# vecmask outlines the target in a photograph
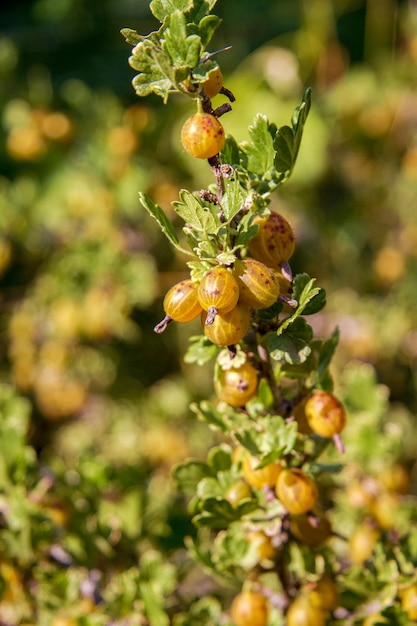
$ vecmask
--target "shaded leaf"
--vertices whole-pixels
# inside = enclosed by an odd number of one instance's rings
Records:
[[[207,464],[199,461],[189,460],[175,467],[172,473],[176,487],[179,491],[193,495],[196,493],[199,482],[203,479],[209,476],[212,476],[212,472]]]
[[[308,315],[313,314],[321,310],[326,304],[326,291],[322,288],[318,287],[316,292],[309,299],[303,308],[303,315]],[[303,302],[304,295],[303,294],[304,289],[309,285],[311,279],[309,275],[305,273],[295,275],[293,282],[293,295],[292,297],[300,303]]]
[[[330,338],[322,344],[319,354],[317,368],[318,373],[321,374],[328,368],[332,359],[339,341],[339,331],[337,327]]]
[[[207,526],[214,529],[226,528],[231,523],[238,520],[243,516],[248,514],[256,509],[258,505],[256,500],[242,500],[236,508],[231,505],[227,500],[219,497],[215,498],[207,498],[204,502],[204,511],[193,518],[193,522],[198,526]]]

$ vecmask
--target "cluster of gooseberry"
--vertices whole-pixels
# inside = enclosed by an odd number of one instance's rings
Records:
[[[258,225],[258,232],[248,245],[248,251],[252,256],[237,260],[230,266],[216,264],[204,274],[200,282],[194,281],[190,278],[179,282],[168,291],[164,299],[165,318],[154,328],[157,333],[163,332],[170,321],[188,322],[200,315],[204,333],[208,339],[218,346],[231,346],[242,340],[249,330],[250,326],[251,311],[269,308],[279,299],[291,304],[296,304],[281,290],[288,290],[290,284],[288,261],[294,250],[294,236],[291,226],[283,216],[277,213],[272,213],[266,217],[254,217],[254,223]]]
[[[289,222],[278,212],[254,214],[251,222],[257,226],[257,233],[230,263],[222,264],[213,259],[213,264],[198,281],[191,278],[179,282],[168,291],[164,300],[165,317],[155,328],[155,332],[163,332],[170,321],[187,322],[200,316],[203,333],[215,345],[228,348],[228,359],[218,355],[214,387],[219,400],[239,411],[246,411],[245,405],[256,396],[260,379],[264,373],[257,357],[249,352],[242,357],[243,350],[236,352],[235,344],[242,341],[249,331],[256,328],[257,312],[272,307],[279,300],[291,306],[298,306],[292,298],[292,275],[289,261],[295,249],[295,237]],[[240,478],[227,491],[226,498],[235,509],[242,500],[254,497],[257,490],[262,491],[269,500],[276,499],[282,508],[282,522],[279,538],[280,546],[290,541],[316,548],[333,535],[330,523],[317,504],[319,488],[305,466],[307,459],[291,453],[275,462],[266,465],[239,445],[235,451],[235,465]],[[301,436],[315,435],[327,439],[332,438],[339,450],[343,449],[340,438],[346,419],[344,407],[334,395],[321,389],[310,390],[293,408],[287,419],[296,421]],[[325,623],[327,613],[335,610],[338,603],[338,587],[330,575],[323,573],[320,579],[291,591],[285,608],[287,626],[304,623],[321,625]],[[199,112],[185,123],[182,133],[182,143],[191,156],[212,159],[223,146],[224,134],[219,122],[212,114]],[[266,626],[270,613],[270,603],[264,591],[252,579],[235,598],[231,607],[231,616],[236,626]],[[266,560],[279,563],[280,556],[273,534],[269,535],[261,525],[248,531],[248,542],[255,544],[259,559],[258,566]]]
[[[241,478],[229,488],[226,497],[234,508],[244,499],[253,497],[253,490],[261,490],[269,501],[273,498],[277,498],[284,509],[279,533],[265,533],[262,529],[256,530],[253,525],[248,538],[249,543],[256,542],[258,553],[258,570],[266,559],[278,563],[282,557],[284,545],[290,541],[315,549],[332,536],[333,532],[329,520],[318,505],[318,488],[315,481],[301,465],[296,465],[295,457],[291,455],[263,466],[258,459],[240,446],[235,449],[234,460],[241,472]],[[286,611],[286,626],[301,624],[325,625],[326,615],[337,608],[339,596],[338,585],[329,573],[323,572],[322,576],[316,581],[303,584],[290,599]],[[344,407],[333,394],[320,390],[314,390],[302,404],[304,417],[311,433],[324,437],[330,437],[340,433],[345,424],[346,418]],[[236,626],[264,626],[268,623],[270,611],[270,603],[263,590],[259,590],[252,580],[251,585],[247,586],[235,597],[231,607],[231,615]]]

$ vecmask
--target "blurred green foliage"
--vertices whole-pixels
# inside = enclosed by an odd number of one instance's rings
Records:
[[[170,476],[172,466],[190,456],[201,458],[217,437],[188,410],[191,402],[212,394],[212,368],[183,364],[182,357],[197,325],[171,325],[163,336],[155,336],[151,330],[162,314],[161,297],[184,273],[184,259],[174,253],[138,201],[138,191],[147,192],[177,226],[171,205],[182,186],[193,190],[211,181],[209,169],[185,155],[179,140],[182,120],[190,114],[189,105],[177,97],[167,108],[154,97],[139,102],[130,85],[133,74],[126,61],[130,50],[118,32],[127,25],[145,34],[157,27],[144,0],[92,2],[85,0],[19,0],[2,9],[0,16],[0,343],[0,623],[9,626],[36,624],[52,626],[118,624],[164,626],[173,614],[177,624],[217,623],[222,608],[215,600],[200,600],[186,617],[190,599],[214,592],[227,605],[230,590],[218,588],[184,558],[184,538],[194,534],[182,496],[174,491]],[[264,113],[275,123],[286,123],[306,84],[313,86],[313,104],[294,177],[275,198],[273,206],[289,218],[298,237],[293,269],[314,276],[329,294],[327,308],[311,317],[316,332],[327,339],[337,325],[341,336],[333,375],[351,413],[345,439],[348,470],[340,474],[340,486],[362,481],[365,472],[375,480],[389,466],[405,468],[409,496],[417,492],[416,452],[417,270],[417,77],[417,14],[412,2],[342,0],[219,0],[218,13],[224,20],[214,45],[234,47],[219,58],[229,87],[237,97],[234,113],[224,119],[225,129],[241,141],[256,113]],[[346,535],[365,513],[353,507],[348,491],[341,499],[335,522]],[[404,528],[414,514],[406,507],[398,522]]]

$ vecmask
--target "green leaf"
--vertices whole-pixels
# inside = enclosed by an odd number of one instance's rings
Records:
[[[211,12],[215,5],[218,0],[194,0],[190,3],[191,7],[187,13],[187,20],[196,24],[201,22],[202,19]]]
[[[184,357],[184,361],[189,364],[195,363],[201,366],[215,358],[218,353],[219,348],[205,337],[204,335],[199,335],[190,337],[190,344]]]
[[[207,464],[199,461],[189,460],[173,468],[172,476],[177,489],[182,492],[193,495],[196,493],[199,482],[203,479],[212,476],[212,472]]]
[[[311,354],[311,347],[309,343],[313,337],[313,333],[312,329],[303,318],[296,317],[292,319],[292,324],[287,326],[284,330],[278,329],[277,334],[269,333],[266,338],[267,346],[273,360],[283,360],[292,365],[296,365],[304,363]]]
[[[187,226],[198,232],[206,234],[209,233],[215,233],[220,226],[220,222],[208,207],[203,206],[202,201],[187,190],[180,190],[180,202],[174,201],[172,204],[177,214],[183,219]]]
[[[326,291],[322,288],[318,287],[314,293],[315,294],[310,294],[309,300],[303,308],[303,315],[308,315],[313,314],[321,310],[326,304]],[[303,302],[304,297],[303,291],[310,284],[310,280],[309,274],[303,273],[295,275],[293,282],[293,295],[292,297],[300,303]]]
[[[156,593],[152,585],[146,581],[141,581],[140,586],[140,593],[145,607],[145,611],[148,618],[150,626],[169,626],[169,619],[167,614],[161,604],[161,600]]]
[[[225,143],[220,153],[220,158],[222,163],[228,164],[234,167],[240,164],[240,156],[239,147],[236,141],[232,136],[228,135],[226,138]]]
[[[155,204],[147,194],[140,192],[139,197],[140,201],[143,206],[158,223],[162,231],[173,245],[177,248],[183,251],[183,248],[179,244],[179,238],[173,226],[166,216],[163,210],[156,204]],[[189,254],[189,251],[185,251]]]
[[[211,449],[208,455],[208,463],[211,468],[213,468],[214,472],[217,473],[221,471],[225,471],[229,470],[232,465],[231,450],[230,446],[222,445]]]
[[[210,42],[216,30],[222,21],[218,16],[212,15],[208,15],[199,20],[198,26],[195,30],[196,34],[201,38],[201,44],[202,48],[206,48]],[[193,27],[189,25],[189,31],[194,31]]]
[[[304,93],[301,104],[295,110],[292,119],[292,123],[291,127],[286,125],[279,128],[274,139],[274,148],[276,152],[274,163],[275,168],[278,172],[285,173],[286,179],[291,174],[296,162],[301,142],[303,131],[311,105],[311,90],[309,87]]]
[[[319,355],[317,367],[317,372],[321,375],[326,371],[329,366],[334,354],[339,341],[339,331],[337,327],[331,336],[332,337],[323,343],[319,352]]]
[[[271,358],[278,361],[286,361],[288,364],[295,365],[303,364],[307,360],[311,353],[311,348],[304,340],[297,338],[290,334],[276,335],[270,334],[267,339],[268,350],[270,351]]]
[[[143,40],[143,36],[139,35],[135,30],[128,28],[123,28],[120,32],[128,43],[133,46],[136,46],[139,42]]]
[[[161,23],[175,11],[181,11],[183,12],[189,10],[193,5],[192,0],[152,0],[149,6],[152,13]]]
[[[254,214],[251,212],[246,213],[239,222],[237,234],[235,241],[235,249],[239,247],[246,246],[251,239],[255,236],[259,228],[257,224],[253,224]]]
[[[244,198],[241,189],[239,182],[236,178],[232,180],[225,180],[225,192],[222,198],[221,202],[221,206],[225,217],[228,222],[241,210],[243,203]]]
[[[259,114],[255,118],[253,123],[249,128],[250,143],[245,142],[241,144],[241,149],[245,152],[248,157],[248,162],[247,169],[252,173],[264,176],[273,165],[275,152],[274,147],[274,137],[277,131],[276,124],[270,124],[265,115]]]
[[[291,172],[295,164],[294,143],[294,135],[293,131],[289,126],[285,125],[278,129],[274,142],[274,146],[276,153],[274,161],[274,165],[277,171],[285,173],[287,172]]]
[[[298,297],[298,305],[294,313],[290,316],[284,320],[277,331],[278,335],[282,334],[285,331],[297,320],[304,311],[309,303],[321,292],[320,288],[314,288],[313,286],[316,279],[309,279],[306,283]]]
[[[202,51],[201,40],[199,36],[194,34],[187,35],[187,23],[184,15],[181,11],[177,10],[169,14],[166,20],[165,40],[162,45],[162,49],[167,52],[174,68],[192,68],[197,65]]]
[[[193,522],[198,526],[207,526],[214,529],[228,528],[229,524],[240,519],[243,516],[248,514],[256,509],[258,505],[256,500],[242,500],[236,508],[231,505],[227,500],[217,497],[204,499],[204,510],[193,518]]]
[[[173,618],[173,626],[200,626],[204,624],[204,626],[216,626],[219,624],[222,608],[218,599],[211,596],[205,596],[190,605],[186,613],[176,614]]]
[[[202,401],[199,405],[194,403],[190,407],[193,412],[197,414],[198,418],[206,422],[215,428],[222,431],[226,432],[230,432],[230,425],[226,415],[223,413],[218,411],[212,404],[207,401]]]
[[[277,460],[282,456],[288,454],[294,449],[297,438],[297,424],[294,422],[290,423],[286,423],[284,419],[278,415],[271,415],[265,423],[265,436],[262,445],[262,450],[267,456],[263,457],[262,466],[266,465]]]

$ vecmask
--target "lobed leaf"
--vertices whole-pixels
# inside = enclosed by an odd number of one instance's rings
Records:
[[[167,18],[165,24],[165,40],[163,44],[162,49],[168,53],[171,65],[175,68],[192,68],[197,65],[202,51],[201,40],[199,36],[195,34],[188,35],[187,30],[187,22],[185,16],[181,11],[178,10],[171,13]]]
[[[225,217],[228,222],[241,210],[243,204],[244,198],[239,182],[236,178],[232,180],[225,180],[225,192],[222,198],[221,202],[221,206]]]
[[[331,338],[326,341],[324,341],[319,352],[318,362],[317,367],[317,372],[321,375],[326,371],[332,359],[339,341],[339,337],[340,333],[337,327],[332,334]]]
[[[177,488],[181,492],[193,495],[196,493],[198,484],[203,479],[212,476],[212,472],[207,464],[199,461],[189,460],[173,468],[172,476]]]
[[[177,214],[183,219],[187,226],[200,233],[215,233],[221,224],[218,218],[209,208],[204,206],[201,200],[187,190],[180,190],[180,201],[174,201],[172,205]]]
[[[173,226],[166,216],[164,212],[159,205],[155,204],[147,194],[140,192],[139,197],[141,204],[158,223],[162,231],[176,248],[183,250],[179,244],[179,238]]]
[[[276,171],[285,174],[285,179],[290,176],[294,168],[300,147],[304,126],[306,122],[311,105],[311,88],[305,90],[301,104],[296,108],[292,117],[292,122],[291,127],[286,125],[279,128],[274,139],[274,148],[276,152],[274,160],[274,164]]]
[[[231,523],[240,519],[256,509],[258,505],[256,500],[242,500],[237,507],[233,507],[227,500],[219,497],[214,497],[204,500],[204,510],[193,518],[193,522],[198,526],[207,526],[214,529],[218,529],[227,528]]]
[[[150,9],[153,15],[162,23],[169,16],[176,11],[180,11],[184,12],[192,8],[193,4],[196,4],[191,0],[153,0],[150,4]]]
[[[318,287],[314,295],[310,294],[309,301],[303,308],[303,315],[311,315],[321,310],[326,304],[326,292],[322,287]],[[295,275],[293,282],[293,297],[300,303],[305,296],[303,294],[304,289],[307,288],[310,283],[310,279],[309,274],[303,273]]]
[[[241,144],[241,148],[246,154],[248,158],[247,165],[247,169],[252,173],[265,177],[265,173],[269,171],[273,165],[275,153],[274,146],[274,137],[277,131],[275,124],[270,124],[266,116],[261,114],[257,114],[252,125],[249,128],[250,143],[246,142]]]

